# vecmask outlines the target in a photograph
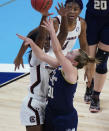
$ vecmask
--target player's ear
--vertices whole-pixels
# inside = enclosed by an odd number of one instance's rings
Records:
[[[83,10],[79,9],[78,16],[79,16],[82,11]]]

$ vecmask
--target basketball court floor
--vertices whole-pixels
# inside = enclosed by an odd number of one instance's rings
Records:
[[[2,36],[0,40],[2,41],[0,42],[5,44],[1,44],[0,67],[0,120],[0,131],[25,131],[25,127],[21,125],[20,120],[20,109],[22,102],[23,98],[27,95],[27,90],[29,83],[29,71],[28,64],[24,69],[20,68],[20,71],[14,72],[14,65],[10,64],[1,64],[4,63],[13,63],[13,59],[14,60],[20,46],[20,41],[16,38],[15,34],[19,32],[19,33],[24,34],[28,33],[34,26],[36,27],[36,12],[37,11],[33,10],[30,4],[30,1],[25,2],[25,0],[10,0],[4,4],[1,3],[8,0],[1,0],[0,5],[1,12],[1,24],[0,28],[2,33],[1,34]],[[85,83],[83,79],[83,70],[79,70],[79,83],[76,94],[75,95],[75,102],[74,100],[75,108],[77,109],[79,117],[78,131],[109,131],[109,72],[107,78],[105,85],[101,94],[101,110],[98,114],[93,114],[89,112],[89,105],[85,104],[83,99],[85,90]],[[84,0],[84,8],[86,3],[87,3],[87,0]],[[16,1],[10,4],[9,5],[9,1]],[[54,2],[58,1],[58,2],[62,0],[54,0]],[[6,74],[10,72],[10,77]],[[83,15],[85,11],[85,10],[86,9],[83,9]],[[8,35],[7,39],[6,37],[6,32]],[[20,23],[19,20],[23,20]],[[39,24],[39,21],[37,21],[37,24]],[[4,81],[4,76],[5,78],[6,81]],[[30,17],[32,19],[27,19]],[[11,25],[7,27],[6,25]],[[109,66],[109,61],[108,63],[108,68]],[[40,16],[39,19],[37,19],[38,20],[40,20]],[[21,23],[24,22],[25,24]],[[15,18],[14,20],[12,19]],[[31,20],[33,21],[28,21]],[[7,78],[5,77],[8,76]]]
[[[4,87],[3,86],[8,84],[14,81],[16,81],[16,80],[21,78],[29,74],[29,65],[28,64],[24,64],[24,68],[23,69],[21,65],[19,69],[16,69],[16,72],[14,68],[16,67],[15,66],[14,64],[0,64],[0,87]]]
[[[25,127],[21,125],[20,120],[20,109],[23,98],[27,95],[27,89],[29,82],[29,75],[26,76],[0,88],[0,131],[25,131]],[[89,105],[85,104],[83,100],[83,98],[85,90],[85,83],[83,79],[83,75],[84,71],[80,69],[79,74],[79,83],[76,94],[75,95],[74,105],[78,112],[79,118],[79,120],[78,131],[109,131],[109,72],[107,78],[105,85],[101,94],[101,111],[98,113],[94,114],[89,112]],[[108,66],[109,68],[109,63]]]

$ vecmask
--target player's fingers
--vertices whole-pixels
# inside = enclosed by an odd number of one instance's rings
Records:
[[[54,14],[55,13],[49,13],[48,16],[50,16]]]
[[[47,28],[45,25],[41,25],[41,27],[45,28],[46,30]]]
[[[61,8],[61,6],[59,2],[58,3],[59,8]]]
[[[61,2],[61,7],[64,8],[63,2],[62,4]]]
[[[42,22],[45,24],[43,25],[47,27],[48,25],[48,20]]]
[[[15,65],[14,71],[16,71],[16,67]]]
[[[49,31],[49,27],[44,25],[40,25],[47,30],[48,31]]]
[[[58,13],[59,11],[59,10],[56,6],[55,8]]]
[[[25,40],[27,38],[18,34],[16,34],[20,39]]]
[[[30,45],[31,41],[28,41],[24,43],[26,47],[27,46]]]
[[[49,19],[50,23],[52,23],[53,25],[53,20],[50,16]]]

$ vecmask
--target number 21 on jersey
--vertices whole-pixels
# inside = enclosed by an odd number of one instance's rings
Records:
[[[94,9],[99,10],[107,10],[107,0],[94,0]]]

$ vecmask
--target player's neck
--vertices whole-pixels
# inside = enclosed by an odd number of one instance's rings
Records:
[[[68,22],[68,31],[70,31],[74,30],[76,26],[76,22],[78,21],[74,20],[73,22]]]

